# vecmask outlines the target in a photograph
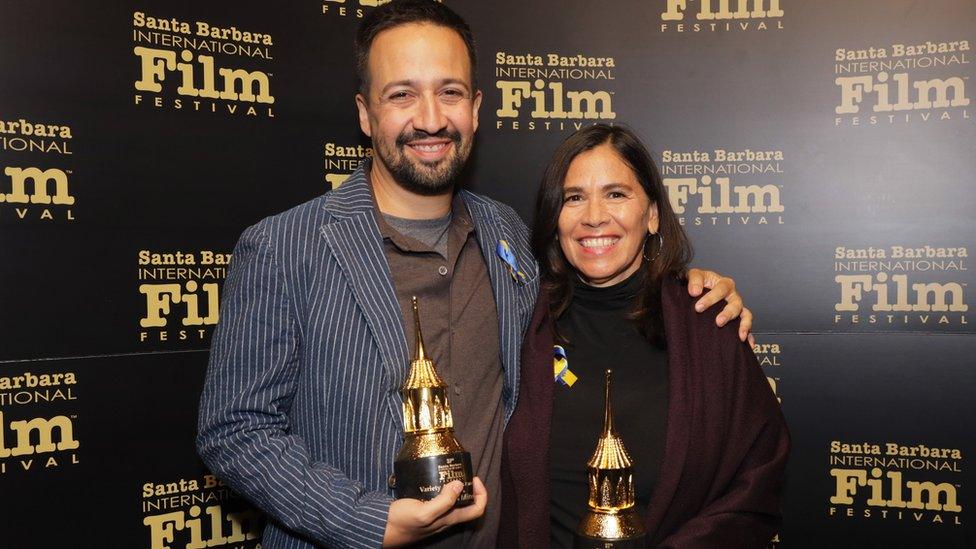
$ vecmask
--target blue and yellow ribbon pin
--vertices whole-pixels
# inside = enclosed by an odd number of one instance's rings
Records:
[[[503,239],[498,241],[496,248],[496,253],[508,267],[509,273],[516,282],[520,284],[524,284],[527,278],[525,274],[519,270],[515,256],[506,240]]]
[[[554,345],[554,381],[561,383],[565,386],[570,387],[577,381],[577,376],[570,371],[568,367],[568,361],[566,353],[563,347],[559,345]]]

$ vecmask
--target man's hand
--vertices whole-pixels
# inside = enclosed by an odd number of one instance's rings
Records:
[[[455,524],[476,519],[484,513],[487,501],[487,492],[479,477],[474,477],[473,482],[474,503],[457,509],[451,509],[464,487],[460,481],[453,481],[442,487],[438,496],[428,502],[414,499],[400,499],[393,502],[390,507],[383,542],[383,547],[395,547],[415,542],[425,537],[443,530]]]
[[[754,339],[751,333],[753,318],[751,311],[744,307],[741,295],[737,292],[734,280],[712,271],[707,271],[693,268],[688,271],[688,291],[691,296],[698,297],[706,287],[709,291],[695,305],[696,311],[702,312],[723,299],[726,301],[726,305],[716,318],[716,324],[721,327],[731,320],[740,317],[740,323],[738,336],[741,341],[749,341],[749,345],[754,345]]]

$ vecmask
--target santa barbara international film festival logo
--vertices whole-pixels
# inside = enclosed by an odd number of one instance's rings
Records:
[[[838,285],[833,311],[834,324],[841,327],[873,329],[946,330],[965,328],[967,324],[968,298],[968,248],[963,246],[926,246],[888,245],[884,246],[858,247],[838,246],[834,249],[833,261],[834,281]]]
[[[881,521],[905,521],[914,523],[947,526],[961,526],[962,506],[959,481],[963,468],[963,455],[960,449],[938,447],[926,444],[906,444],[899,442],[834,441],[829,442],[828,455],[830,486],[827,515],[836,520]]]
[[[776,30],[783,30],[785,13],[780,4],[780,0],[663,0],[664,9],[660,15],[659,32],[666,33],[737,32]]]
[[[22,373],[0,377],[0,475],[27,474],[78,465],[80,461],[78,450],[81,445],[75,434],[75,426],[78,416],[72,413],[77,399],[77,377],[75,373],[62,371],[45,373],[26,371]]]
[[[613,123],[617,116],[613,108],[616,62],[614,57],[573,54],[496,51],[494,61],[494,80],[499,103],[496,112],[496,130],[533,131],[576,131],[587,125],[597,123]]]
[[[207,474],[199,478],[182,478],[177,481],[156,482],[152,481],[146,482],[141,486],[141,510],[143,524],[148,530],[150,549],[201,549],[214,547],[259,548],[265,520],[260,513],[242,501],[223,482],[212,475]]]
[[[783,204],[782,183],[785,172],[785,153],[775,148],[767,150],[714,148],[709,150],[664,150],[661,159],[662,176],[673,209],[682,225],[698,227],[720,227],[754,225],[785,225],[785,208]]]
[[[836,90],[834,109],[834,127],[850,127],[966,120],[972,118],[970,93],[968,89],[972,71],[969,40],[951,41],[929,41],[914,44],[898,43],[876,46],[849,48],[837,48],[834,53],[834,70]]]
[[[242,31],[235,26],[223,26],[203,21],[184,21],[174,18],[157,17],[138,10],[132,16],[132,36],[137,78],[134,82],[134,105],[144,107],[236,116],[274,117],[273,106],[275,100],[271,88],[273,74],[269,69],[273,61],[271,35],[263,32]]]
[[[74,222],[74,207],[76,203],[73,184],[73,171],[70,167],[73,153],[73,135],[70,127],[62,122],[54,124],[17,116],[7,117],[0,115],[0,222]]]
[[[139,320],[139,341],[143,343],[194,342],[198,343],[208,338],[219,319],[219,297],[220,287],[226,277],[231,254],[204,250],[196,252],[161,252],[141,249],[138,254],[138,289],[144,304],[144,314]]]
[[[326,183],[329,189],[338,188],[358,167],[361,162],[373,156],[373,148],[359,144],[342,144],[330,141],[324,145],[324,162]]]

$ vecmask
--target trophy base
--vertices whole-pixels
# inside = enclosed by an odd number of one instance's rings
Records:
[[[581,519],[574,541],[574,547],[578,549],[601,549],[605,548],[626,549],[645,548],[646,536],[642,521],[636,512],[632,508],[616,513],[604,513],[588,510]]]
[[[590,538],[577,534],[574,539],[574,549],[646,549],[646,540],[645,536],[623,540],[611,540]]]
[[[464,487],[457,499],[454,507],[463,507],[473,503],[473,477],[470,454],[467,450],[394,462],[395,486],[396,498],[411,498],[426,501],[435,498],[440,492],[442,486],[454,480],[458,480],[464,482]]]

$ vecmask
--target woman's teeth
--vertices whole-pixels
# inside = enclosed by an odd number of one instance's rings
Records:
[[[608,237],[602,237],[600,238],[585,238],[580,240],[581,246],[589,248],[608,247],[614,245],[619,238]]]

